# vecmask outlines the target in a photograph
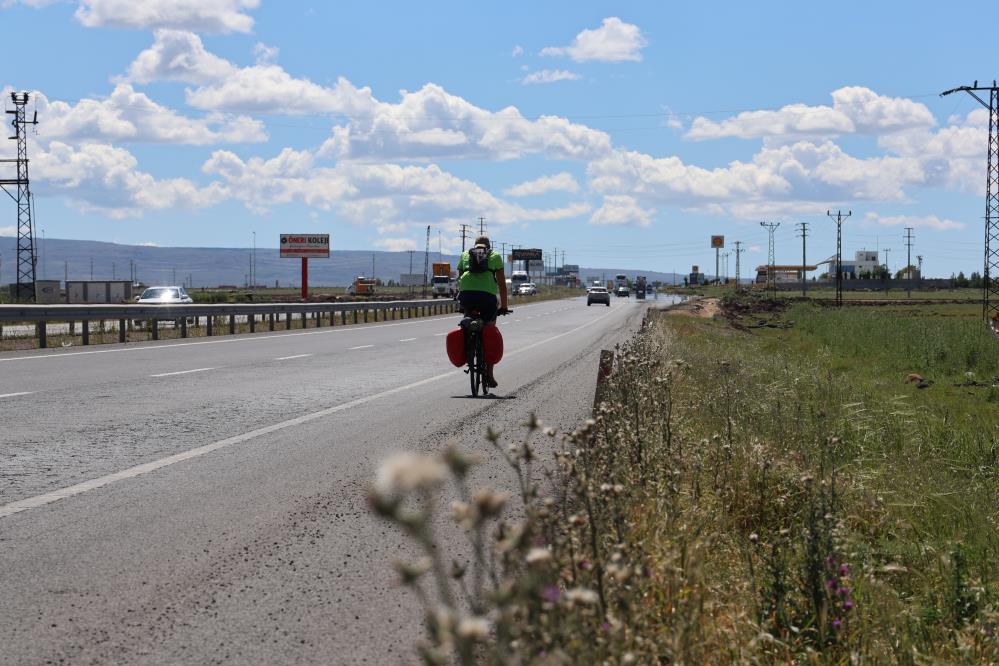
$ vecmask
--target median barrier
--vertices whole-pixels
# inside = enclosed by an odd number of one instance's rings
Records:
[[[159,322],[179,322],[179,337],[187,338],[190,331],[189,320],[193,322],[193,328],[198,329],[203,317],[205,324],[205,336],[217,335],[220,322],[228,320],[228,334],[237,333],[237,323],[246,322],[250,332],[256,332],[257,317],[267,317],[267,329],[274,332],[276,320],[283,315],[285,319],[285,330],[292,330],[293,316],[301,317],[301,328],[307,328],[310,315],[315,321],[315,327],[322,327],[323,317],[329,317],[330,326],[335,325],[336,313],[340,313],[340,325],[347,325],[350,318],[356,325],[361,315],[367,324],[370,310],[375,322],[401,319],[419,315],[428,316],[455,312],[457,305],[453,301],[445,303],[418,300],[405,301],[326,303],[230,304],[199,304],[154,306],[133,304],[113,305],[96,304],[50,305],[0,305],[0,331],[14,324],[34,326],[33,334],[29,328],[24,338],[35,338],[38,348],[47,348],[51,336],[67,335],[66,332],[49,331],[48,325],[60,326],[71,336],[76,337],[76,322],[81,322],[79,338],[84,346],[92,344],[92,324],[96,324],[100,332],[106,331],[106,323],[110,321],[117,330],[119,343],[128,342],[129,325],[134,321],[146,321],[150,339],[160,339],[162,330]]]

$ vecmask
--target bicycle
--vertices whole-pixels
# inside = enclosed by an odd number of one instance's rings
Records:
[[[478,396],[480,388],[484,397],[489,395],[489,388],[484,380],[486,369],[486,364],[482,332],[486,325],[478,310],[473,309],[466,313],[460,324],[464,332],[467,366],[465,373],[469,375],[472,397]],[[513,313],[510,309],[502,309],[497,312],[498,316]]]

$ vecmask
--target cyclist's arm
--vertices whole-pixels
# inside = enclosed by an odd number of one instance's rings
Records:
[[[504,310],[508,309],[508,293],[504,269],[501,268],[494,273],[499,290],[500,300],[500,308]]]

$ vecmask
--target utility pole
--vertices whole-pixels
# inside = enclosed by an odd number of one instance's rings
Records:
[[[978,86],[977,79],[972,86],[963,86],[943,92],[941,97],[960,91],[966,92],[989,110],[988,141],[986,179],[985,234],[983,283],[983,320],[994,331],[999,331],[999,87],[994,79],[991,86]],[[987,104],[977,93],[988,92],[989,100]]]
[[[38,279],[42,280],[46,279],[46,256],[45,251],[47,250],[45,242],[45,233],[44,229],[40,229],[41,241],[38,246],[38,250],[40,269]]]
[[[911,298],[911,277],[912,279],[911,270],[912,266],[911,261],[911,253],[913,237],[912,233],[914,228],[906,226],[905,231],[906,233],[904,238],[906,242],[907,252],[906,278],[907,280],[907,297]]]
[[[90,259],[90,280],[93,281],[94,277],[94,262],[92,256]]]
[[[68,289],[68,260],[64,260],[64,284],[66,284]]]
[[[33,204],[29,183],[26,126],[37,126],[37,110],[30,122],[26,118],[26,107],[30,94],[26,92],[21,93],[11,92],[11,99],[15,108],[5,112],[13,116],[11,123],[15,135],[9,138],[17,142],[17,159],[3,159],[1,163],[15,163],[17,176],[13,179],[0,179],[0,186],[16,203],[17,219],[16,300],[33,301],[35,296],[36,261],[33,232]],[[6,185],[16,187],[16,196],[6,189]]]
[[[889,280],[891,279],[891,274],[889,261],[888,259],[891,248],[884,248],[885,258],[884,268]]]
[[[427,295],[429,264],[429,256],[431,236],[431,227],[429,224],[426,229],[426,240],[424,262],[424,268],[423,277],[424,275],[422,297],[426,299]]]
[[[112,280],[116,280],[116,263],[112,261]]]
[[[439,262],[443,262],[442,245],[442,233],[440,229],[438,230],[439,252]],[[463,253],[464,251],[464,239],[463,241]]]
[[[484,224],[485,218],[480,216],[478,219],[479,223],[479,235],[485,235]]]
[[[409,277],[407,281],[412,282],[413,261],[414,255],[415,250],[408,250],[409,256]],[[409,291],[411,295],[413,288],[413,284],[409,284],[410,288]]]
[[[843,278],[842,271],[842,236],[841,231],[843,221],[852,215],[852,211],[848,211],[845,217],[840,210],[834,217],[827,209],[827,216],[834,220],[837,226],[836,276],[836,293],[835,302],[838,307],[842,305],[843,298],[842,297]]]
[[[736,289],[738,292],[741,288],[740,275],[740,259],[741,255],[745,250],[741,248],[742,242],[737,240],[735,243],[736,248],[735,251],[736,256],[735,271]]]
[[[802,298],[806,297],[807,284],[806,275],[806,240],[808,233],[808,222],[800,222],[795,226],[799,227],[799,233],[802,240],[802,259],[801,282]]]
[[[372,253],[372,272],[371,276],[373,281],[375,278],[375,255],[376,254]]]
[[[252,231],[252,244],[251,267],[251,281],[252,285],[251,289],[255,291],[258,278],[256,264],[257,266],[256,245],[256,235],[255,231]]]
[[[770,298],[776,298],[776,293],[775,255],[775,247],[774,236],[776,229],[780,226],[780,222],[761,222],[760,225],[768,230],[768,256],[767,279],[767,293]]]
[[[918,266],[919,284],[920,289],[922,285],[922,280],[923,278],[922,273],[923,255],[917,255]]]
[[[469,235],[469,226],[465,224],[460,224],[461,229],[462,247],[462,252],[464,253],[466,249],[466,240]]]

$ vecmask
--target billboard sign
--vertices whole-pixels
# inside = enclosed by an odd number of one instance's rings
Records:
[[[580,269],[579,265],[564,264],[559,268],[563,274],[578,274]]]
[[[536,260],[530,260],[528,263],[528,270],[531,272],[540,272],[545,270],[544,262],[540,259]]]
[[[714,249],[724,248],[724,235],[711,235],[711,248]]]
[[[280,258],[329,258],[329,234],[280,234]]]
[[[425,276],[422,274],[400,274],[400,286],[422,286],[425,281]]]
[[[543,259],[542,249],[525,249],[521,248],[512,250],[512,259],[515,261],[539,261]]]

